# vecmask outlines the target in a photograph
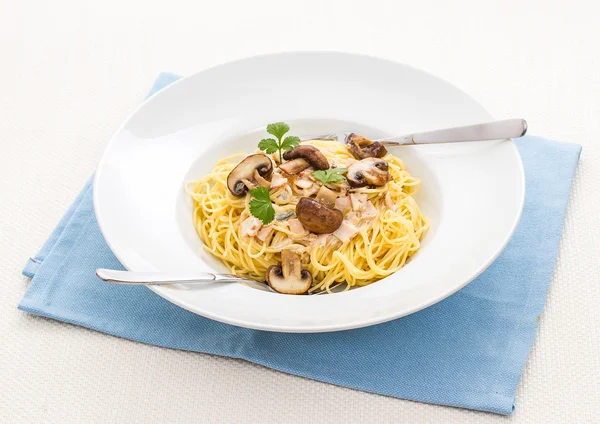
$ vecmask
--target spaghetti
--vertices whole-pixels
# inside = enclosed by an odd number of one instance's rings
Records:
[[[419,181],[408,173],[402,161],[390,153],[381,158],[388,162],[388,182],[380,187],[368,186],[355,188],[342,184],[338,192],[352,199],[350,211],[344,211],[344,221],[351,222],[356,231],[347,239],[331,234],[296,233],[292,229],[291,218],[301,197],[314,194],[322,184],[305,172],[302,176],[287,176],[289,182],[269,191],[269,195],[276,213],[276,219],[266,226],[260,236],[244,234],[244,221],[252,217],[249,206],[252,196],[236,197],[230,192],[227,181],[228,175],[245,155],[238,154],[223,159],[217,162],[212,172],[198,180],[188,182],[185,189],[194,202],[193,220],[196,231],[210,253],[220,259],[233,274],[263,282],[268,268],[281,262],[283,249],[294,249],[302,253],[302,266],[312,274],[312,281],[309,292],[327,291],[341,283],[346,283],[346,288],[371,284],[401,269],[420,247],[420,242],[429,225],[428,219],[423,216],[413,196],[418,191]],[[342,142],[309,139],[301,145],[311,145],[320,150],[332,166],[348,166],[357,161]],[[354,204],[355,199],[367,200],[376,209],[368,219],[360,215]],[[299,179],[312,183],[311,187],[298,186]],[[278,163],[278,155],[268,155],[274,163]]]

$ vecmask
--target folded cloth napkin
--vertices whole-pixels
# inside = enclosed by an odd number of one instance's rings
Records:
[[[412,400],[508,414],[513,411],[515,391],[532,345],[553,272],[572,180],[581,149],[579,145],[555,142],[535,137],[525,137],[517,141],[526,174],[526,199],[522,219],[510,243],[497,260],[479,277],[454,295],[424,310],[394,321],[361,329],[319,334],[292,334],[257,331],[224,324],[193,314],[170,303],[144,287],[111,285],[96,279],[95,268],[122,268],[104,241],[94,215],[91,181],[86,185],[37,256],[31,259],[22,273],[33,279],[19,306],[23,311],[75,324],[128,339],[160,346],[239,358],[289,373],[360,390]],[[153,88],[154,93],[179,77],[161,73]]]

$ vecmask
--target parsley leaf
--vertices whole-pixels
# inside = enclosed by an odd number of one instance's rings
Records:
[[[274,220],[275,215],[275,211],[273,207],[270,199],[269,190],[264,187],[258,187],[251,190],[250,193],[254,198],[249,202],[250,210],[251,214],[262,221],[265,226]]]
[[[267,125],[267,132],[277,138],[277,140],[271,138],[260,140],[258,147],[268,154],[279,152],[279,162],[283,163],[282,151],[290,150],[299,145],[301,141],[300,138],[293,136],[289,136],[283,139],[284,135],[291,129],[285,122],[278,122]]]
[[[290,128],[286,123],[282,122],[276,122],[278,123],[274,123],[267,125],[267,131],[268,133],[273,135],[274,136],[280,141],[284,134],[288,132]]]
[[[334,168],[327,170],[317,170],[313,172],[313,177],[323,184],[332,183],[338,183],[344,180],[346,178],[340,174],[347,172],[347,168]]]
[[[270,202],[270,197],[269,190],[264,187],[260,186],[255,188],[250,191],[251,195],[257,200],[265,202]]]
[[[290,150],[299,145],[301,141],[299,137],[293,136],[287,136],[281,144],[281,149],[285,151]]]
[[[264,151],[269,154],[275,153],[275,152],[279,150],[279,146],[276,140],[272,139],[273,138],[270,138],[266,139],[262,139],[259,143],[258,145],[259,149]]]

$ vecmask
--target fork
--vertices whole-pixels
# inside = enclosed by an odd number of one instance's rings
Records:
[[[475,141],[495,140],[521,137],[527,133],[527,122],[523,119],[509,119],[472,125],[431,131],[377,139],[372,141],[381,143],[388,146],[412,145]],[[300,137],[304,140],[316,139],[329,140],[345,140],[347,133],[332,133],[321,135],[308,137]]]
[[[207,285],[217,283],[238,283],[249,286],[256,289],[276,293],[268,284],[236,276],[232,274],[213,273],[205,272],[138,272],[119,270],[101,269],[97,269],[96,274],[98,278],[109,283],[131,285],[160,285],[183,284]],[[310,293],[311,295],[327,294],[326,292]]]

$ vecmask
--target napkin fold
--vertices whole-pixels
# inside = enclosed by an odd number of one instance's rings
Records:
[[[33,279],[18,308],[26,312],[78,325],[135,341],[166,347],[239,358],[289,373],[359,390],[413,400],[506,414],[512,414],[516,388],[533,343],[556,261],[564,218],[575,168],[581,151],[580,145],[556,142],[536,137],[523,137],[516,142],[524,164],[526,179],[526,201],[521,221],[512,239],[500,257],[479,277],[454,295],[426,309],[403,318],[366,328],[329,333],[307,334],[274,333],[247,329],[221,323],[193,314],[170,303],[144,287],[123,286],[106,284],[95,277],[95,268],[123,269],[104,241],[94,215],[91,179],[86,185],[37,255],[28,261],[23,274]],[[166,73],[159,76],[151,93],[159,90],[180,77]]]

